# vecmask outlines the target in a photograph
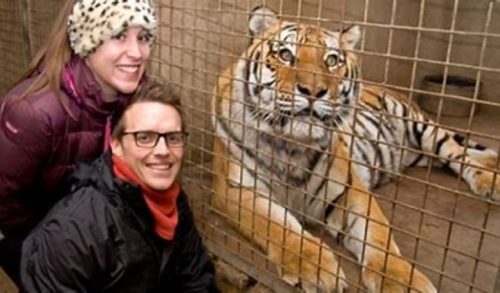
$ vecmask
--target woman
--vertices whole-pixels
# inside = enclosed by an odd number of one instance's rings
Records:
[[[157,27],[157,22],[152,1],[68,0],[56,20],[46,45],[36,55],[25,75],[7,93],[0,106],[0,230],[5,238],[0,241],[0,264],[17,283],[21,244],[27,234],[61,196],[63,179],[77,160],[90,160],[99,156],[106,144],[107,119],[113,111],[121,108],[144,79],[146,63],[149,58]]]
[[[178,179],[183,157],[186,134],[180,107],[180,100],[170,88],[149,82],[139,90],[123,113],[117,113],[111,143],[111,150],[92,162],[79,164],[72,175],[73,190],[53,207],[48,214],[26,239],[23,245],[21,272],[22,288],[28,292],[216,292],[213,266],[203,246],[201,237],[197,231],[187,198]]]

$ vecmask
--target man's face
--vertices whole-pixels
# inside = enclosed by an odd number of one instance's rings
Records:
[[[158,191],[164,191],[168,189],[175,180],[181,167],[181,163],[184,151],[182,146],[170,147],[167,145],[164,137],[160,138],[156,146],[151,148],[140,147],[136,145],[134,135],[125,135],[120,138],[112,139],[111,144],[112,153],[127,162],[132,169],[146,185]],[[127,109],[123,116],[124,132],[150,131],[161,133],[177,132],[182,131],[182,125],[181,118],[178,112],[171,106],[155,102],[140,102],[134,104]]]

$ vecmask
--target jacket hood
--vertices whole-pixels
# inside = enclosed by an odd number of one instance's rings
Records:
[[[106,102],[103,90],[97,81],[93,73],[84,60],[77,56],[73,56],[69,62],[65,66],[61,74],[61,85],[63,90],[67,93],[68,97],[76,102],[78,106],[89,112],[93,116],[108,116],[114,109],[123,107],[124,104],[130,99],[131,95],[118,94],[117,99],[111,102]]]
[[[73,190],[83,186],[91,185],[99,188],[107,193],[109,193],[116,188],[114,178],[111,167],[111,155],[107,152],[99,157],[99,158],[91,162],[81,162],[77,163],[72,173],[67,177],[67,183],[71,188]]]
[[[135,215],[139,222],[141,229],[150,233],[154,233],[153,228],[154,220],[148,207],[143,197],[140,187],[134,184],[120,180],[113,175],[111,154],[108,150],[97,159],[89,163],[81,162],[76,165],[74,170],[67,179],[67,186],[73,191],[81,187],[93,186],[98,190],[114,205],[125,200]]]

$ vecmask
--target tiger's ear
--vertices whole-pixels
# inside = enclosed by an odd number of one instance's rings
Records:
[[[359,27],[360,26],[354,25],[345,29],[341,32],[340,37],[341,47],[344,49],[352,50],[356,46],[358,42],[361,38],[361,31]]]
[[[263,32],[275,24],[278,20],[277,14],[271,9],[264,6],[258,6],[253,9],[249,19],[249,29],[252,35],[255,36]]]

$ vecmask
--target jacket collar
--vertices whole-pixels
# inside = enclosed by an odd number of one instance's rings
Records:
[[[77,103],[78,106],[82,108],[93,116],[98,116],[107,117],[114,109],[121,108],[129,99],[131,95],[119,94],[116,100],[112,102],[106,102],[104,98],[104,93],[91,70],[86,64],[84,60],[77,56],[73,56],[69,62],[65,66],[61,74],[61,81],[63,90],[67,93],[70,98]]]
[[[115,206],[120,206],[131,212],[138,223],[142,231],[147,231],[148,234],[155,234],[154,229],[154,220],[145,201],[139,186],[121,180],[115,177],[112,170],[112,161],[110,151],[103,154],[97,159],[90,163],[81,162],[76,165],[75,169],[69,177],[68,182],[72,191],[81,187],[93,186],[108,198],[109,202]]]

